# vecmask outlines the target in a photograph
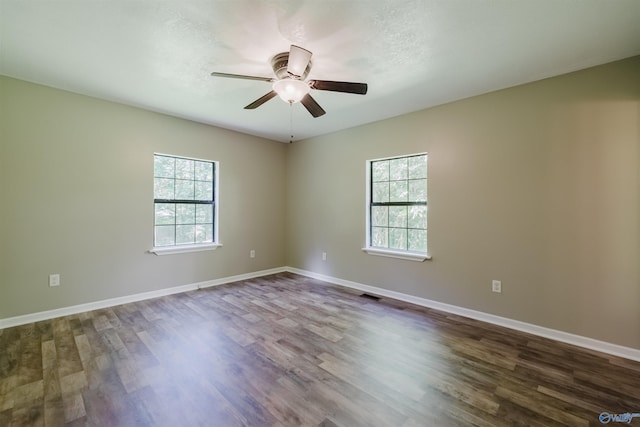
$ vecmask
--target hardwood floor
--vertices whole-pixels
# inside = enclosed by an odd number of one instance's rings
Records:
[[[578,348],[453,315],[384,298],[378,301],[360,296],[358,292],[288,273],[281,274],[0,330],[0,426],[313,426],[334,427],[371,426],[573,426],[600,425],[599,413],[640,413],[640,363]],[[640,425],[640,417],[630,423]]]

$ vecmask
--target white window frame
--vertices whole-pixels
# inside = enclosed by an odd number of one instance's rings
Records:
[[[212,163],[214,164],[213,185],[213,242],[190,244],[180,244],[169,246],[154,246],[148,252],[157,255],[165,255],[185,253],[197,252],[214,250],[221,246],[219,231],[219,224],[220,220],[219,211],[220,201],[219,186],[220,162],[212,160],[190,157],[172,154],[154,152],[152,161],[155,161],[155,156],[163,156]],[[155,208],[154,209],[153,225],[155,225]],[[152,235],[153,242],[155,243],[154,231]],[[152,203],[155,207],[155,196]]]
[[[365,211],[366,225],[365,233],[366,239],[365,246],[361,249],[366,253],[372,255],[388,257],[406,260],[421,262],[432,259],[427,246],[427,252],[421,252],[409,251],[375,247],[371,246],[371,199],[372,189],[371,164],[376,161],[396,159],[423,155],[427,156],[428,163],[428,152],[417,153],[366,160],[366,171],[365,192],[366,196]]]

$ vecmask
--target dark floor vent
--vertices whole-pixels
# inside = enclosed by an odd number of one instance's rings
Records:
[[[376,301],[379,301],[381,298],[377,296],[365,293],[364,293],[359,296],[361,297],[369,299]]]

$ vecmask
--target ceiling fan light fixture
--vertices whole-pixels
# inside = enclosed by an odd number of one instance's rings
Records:
[[[309,84],[303,81],[294,79],[282,79],[274,82],[272,88],[282,100],[288,103],[295,103],[300,101],[309,93],[310,89]]]

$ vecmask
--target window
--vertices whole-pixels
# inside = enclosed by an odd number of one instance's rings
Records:
[[[182,252],[190,250],[215,249],[216,245],[217,211],[216,207],[217,191],[217,162],[185,158],[154,153],[154,249],[151,251],[157,254],[163,253]]]
[[[367,244],[364,250],[368,253],[421,261],[430,258],[427,254],[427,153],[407,156],[367,161],[367,168]]]

